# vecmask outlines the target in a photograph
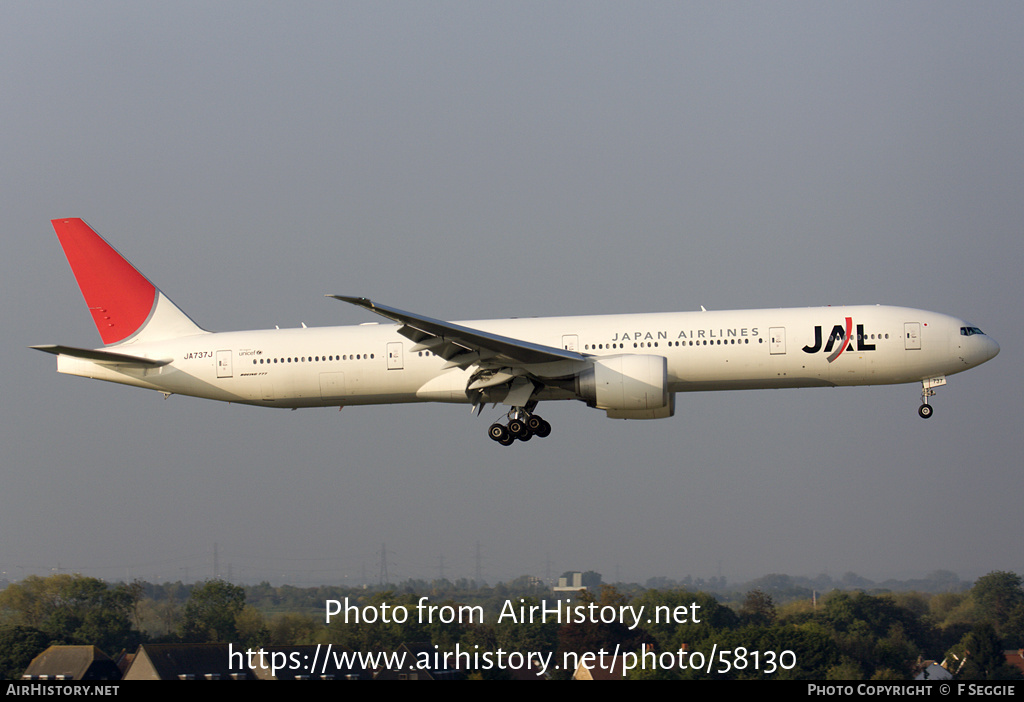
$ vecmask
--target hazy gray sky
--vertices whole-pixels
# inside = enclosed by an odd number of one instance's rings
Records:
[[[305,584],[376,580],[382,542],[392,578],[445,576],[473,577],[477,541],[488,581],[578,568],[638,582],[654,575],[746,579],[770,572],[916,578],[938,568],[973,577],[995,569],[1024,571],[1021,524],[1020,315],[1024,243],[1024,6],[1017,2],[700,3],[246,2],[32,2],[0,4],[0,209],[3,221],[3,338],[0,569],[10,580],[59,568],[105,578],[210,578],[216,542],[222,575]],[[433,405],[278,411],[175,397],[56,374],[53,358],[25,348],[31,344],[99,345],[99,338],[51,227],[54,217],[84,217],[202,326],[216,330],[376,322],[367,312],[322,297],[327,292],[362,296],[449,320],[541,315],[879,303],[934,309],[967,318],[1000,341],[1001,356],[940,388],[932,420],[918,419],[919,386],[679,395],[675,418],[650,422],[616,422],[576,402],[541,407],[555,429],[549,438],[503,449],[485,436],[500,408],[471,419],[467,407]]]

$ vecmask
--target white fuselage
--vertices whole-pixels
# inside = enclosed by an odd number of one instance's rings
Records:
[[[466,321],[457,324],[486,332],[594,357],[633,354],[664,356],[667,360],[669,392],[908,383],[943,377],[972,368],[998,354],[998,345],[985,334],[965,334],[966,322],[946,314],[890,306],[833,307],[613,315]],[[445,368],[445,360],[427,351],[414,351],[412,341],[398,333],[399,324],[374,323],[357,326],[204,333],[147,343],[130,341],[104,349],[170,363],[146,370],[61,355],[57,364],[60,372],[215,400],[287,408],[416,402],[468,402],[469,369]],[[582,370],[583,362],[567,360],[547,364],[545,376],[571,378]],[[538,393],[536,400],[575,399],[571,388],[548,385]]]

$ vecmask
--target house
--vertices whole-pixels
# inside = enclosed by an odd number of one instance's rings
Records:
[[[439,652],[434,646],[428,643],[403,643],[395,652],[394,656],[390,660],[393,667],[384,667],[375,672],[373,680],[449,680],[464,679],[464,675],[456,669],[430,667],[421,663],[435,660],[435,655]]]
[[[933,660],[919,660],[913,671],[914,680],[919,681],[945,681],[953,679],[953,675],[940,664]]]
[[[1005,660],[1007,665],[1012,667],[1024,676],[1024,648],[1015,650],[1005,650],[1004,653]]]
[[[95,646],[83,645],[57,645],[49,647],[34,658],[22,676],[21,680],[74,680],[81,681],[120,680],[122,675],[115,662],[108,656]]]
[[[256,678],[244,656],[235,651],[234,657],[228,643],[211,643],[207,644],[142,644],[124,675],[124,680],[251,680]]]
[[[291,646],[272,646],[262,647],[263,655],[252,655],[252,671],[259,680],[369,680],[373,678],[372,672],[358,665],[352,665],[354,657],[351,650],[338,645],[295,645]]]
[[[624,680],[624,656],[613,657],[605,656],[591,662],[580,662],[572,676],[572,680]],[[606,665],[601,665],[602,659]]]

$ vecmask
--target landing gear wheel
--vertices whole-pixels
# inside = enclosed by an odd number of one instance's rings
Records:
[[[496,423],[489,426],[488,433],[491,439],[500,443],[504,443],[504,439],[511,437],[507,428],[503,425]]]
[[[509,446],[514,442],[515,438],[514,436],[507,432],[506,431],[506,435],[502,439],[498,439],[498,443],[504,446]]]
[[[546,420],[534,415],[528,421],[528,425],[533,433],[540,438],[545,438],[551,433],[551,425]]]
[[[531,432],[527,427],[526,423],[518,419],[511,419],[508,424],[508,430],[510,434],[521,441],[527,441],[531,436]]]
[[[537,415],[531,415],[526,419],[526,424],[532,434],[542,438],[550,435],[551,427],[549,423]]]
[[[933,414],[933,410],[930,405],[926,404],[922,404],[919,408],[918,413],[922,419],[926,419],[930,418]]]

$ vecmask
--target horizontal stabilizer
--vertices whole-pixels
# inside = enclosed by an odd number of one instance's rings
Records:
[[[151,359],[106,351],[85,349],[60,345],[40,345],[29,347],[48,353],[56,355],[64,355],[106,365],[113,365],[132,366],[144,368],[152,368],[171,364],[171,359],[165,360]]]

